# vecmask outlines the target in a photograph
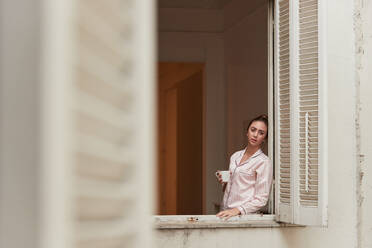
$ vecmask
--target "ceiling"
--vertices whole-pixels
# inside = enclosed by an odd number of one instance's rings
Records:
[[[195,9],[193,8],[206,9],[221,9],[229,2],[233,0],[158,0],[158,7],[161,8],[190,8]]]

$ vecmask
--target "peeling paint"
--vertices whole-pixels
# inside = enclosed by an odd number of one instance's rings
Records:
[[[196,217],[190,217],[186,220],[189,222],[197,222],[199,219]]]
[[[183,233],[183,236],[182,240],[183,240],[182,244],[183,246],[181,247],[187,247],[188,241],[189,241],[190,231],[189,229],[185,229]]]
[[[354,5],[354,27],[355,49],[355,107],[355,128],[356,156],[356,183],[355,187],[356,193],[356,237],[356,248],[362,248],[362,212],[363,202],[364,198],[362,188],[364,174],[363,169],[364,156],[361,152],[361,120],[360,118],[362,110],[362,104],[360,94],[360,88],[361,82],[360,80],[363,67],[362,59],[365,52],[364,51],[363,20],[364,17],[362,12],[364,4],[364,0],[355,0]]]

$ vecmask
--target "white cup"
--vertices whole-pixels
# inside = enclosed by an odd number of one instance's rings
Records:
[[[223,182],[226,183],[229,181],[230,177],[230,171],[228,170],[224,171],[217,171],[215,174],[218,179],[219,174],[220,175]]]

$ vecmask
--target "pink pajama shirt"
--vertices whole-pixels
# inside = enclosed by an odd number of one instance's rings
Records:
[[[226,187],[224,194],[222,208],[224,209],[238,208],[242,214],[254,213],[262,207],[265,206],[269,197],[273,177],[273,170],[271,161],[260,149],[250,158],[240,165],[239,164],[244,154],[245,149],[234,153],[231,157],[229,169],[231,173],[230,179]]]

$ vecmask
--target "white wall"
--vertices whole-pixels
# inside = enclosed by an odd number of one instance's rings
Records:
[[[372,184],[372,165],[371,167],[372,143],[371,139],[372,135],[371,125],[372,127],[372,120],[371,116],[372,110],[372,102],[371,98],[372,92],[372,39],[372,0],[365,1],[355,1],[355,45],[356,55],[355,59],[356,73],[356,93],[359,100],[356,109],[356,116],[357,134],[356,132],[358,170],[357,168],[357,185],[359,188],[357,196],[358,212],[357,216],[358,220],[357,225],[357,231],[358,237],[357,241],[360,247],[372,247]]]
[[[39,247],[38,238],[40,224],[39,211],[39,200],[40,158],[39,154],[40,136],[39,130],[40,118],[39,98],[40,94],[40,24],[41,10],[39,1],[17,1],[5,0],[0,2],[0,69],[0,135],[1,139],[0,170],[0,247],[18,248],[25,247],[34,248]]]
[[[159,247],[253,247],[270,248],[299,247],[339,247],[371,247],[371,213],[366,211],[371,209],[372,180],[371,171],[367,164],[372,153],[370,138],[372,134],[370,130],[371,122],[371,108],[372,104],[370,83],[372,76],[370,71],[372,58],[371,31],[367,27],[371,27],[371,1],[364,1],[364,6],[360,5],[363,15],[362,29],[364,39],[362,45],[364,52],[359,58],[354,55],[354,2],[347,0],[328,0],[327,5],[327,19],[326,32],[327,46],[328,116],[328,196],[328,227],[251,228],[209,229],[157,230],[157,243]],[[356,74],[354,62],[359,59],[362,65]],[[357,136],[357,123],[359,123],[361,136]],[[360,183],[359,167],[362,171],[364,176]],[[360,101],[362,109],[358,110],[356,104]],[[360,78],[360,87],[355,76],[359,74]],[[365,197],[362,202],[357,202],[361,197]],[[362,158],[358,154],[364,155]]]
[[[205,100],[205,128],[206,132],[205,135],[206,149],[205,153],[206,167],[206,196],[205,201],[206,213],[211,214],[215,214],[214,203],[219,203],[221,196],[221,189],[214,175],[215,171],[224,167],[226,144],[225,92],[224,69],[224,51],[223,34],[214,31],[219,29],[214,22],[221,24],[221,13],[215,10],[206,10],[202,11],[203,15],[197,10],[193,11],[181,9],[161,9],[160,13],[158,45],[159,61],[164,62],[201,62],[205,63],[205,73],[206,79],[204,88]],[[192,20],[191,23],[183,20]],[[208,25],[199,25],[206,22]],[[211,23],[210,18],[215,21]],[[178,26],[173,25],[178,22]]]

